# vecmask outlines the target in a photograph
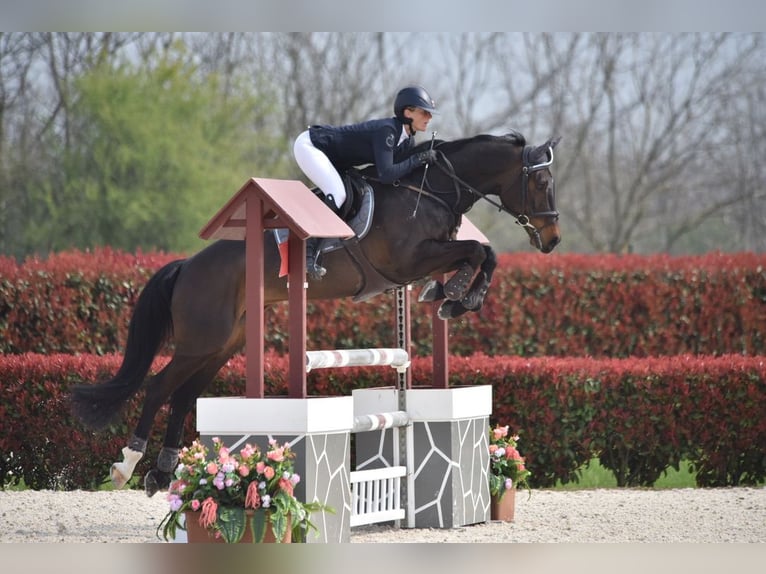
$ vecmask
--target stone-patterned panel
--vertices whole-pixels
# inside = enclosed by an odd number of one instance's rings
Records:
[[[462,420],[437,422],[414,422],[415,462],[415,527],[448,528],[489,521],[489,488],[488,477],[489,459],[487,438],[488,416]]]

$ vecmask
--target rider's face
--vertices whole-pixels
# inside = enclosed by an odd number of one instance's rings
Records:
[[[413,108],[411,109],[405,109],[404,113],[405,117],[411,118],[412,120],[411,126],[413,131],[426,131],[428,125],[433,115],[429,112],[420,108]]]

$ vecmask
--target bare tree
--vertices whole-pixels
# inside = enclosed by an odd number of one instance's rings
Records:
[[[310,124],[319,123],[340,124],[361,121],[382,114],[393,114],[391,107],[395,91],[404,81],[405,75],[397,64],[402,58],[401,36],[382,33],[329,34],[325,33],[291,33],[279,35],[274,46],[275,73],[283,87],[281,100],[285,109],[284,131],[294,137]]]
[[[662,219],[668,224],[660,248],[664,251],[687,251],[699,244],[704,249],[745,250],[763,251],[766,247],[766,218],[766,168],[761,160],[766,154],[766,108],[764,104],[766,75],[764,47],[756,37],[742,39],[728,47],[733,52],[728,56],[735,62],[741,62],[739,70],[731,76],[727,75],[721,88],[719,102],[709,110],[709,129],[705,140],[696,143],[697,152],[692,163],[692,170],[699,182],[685,194],[674,194]],[[690,210],[690,204],[698,208]]]
[[[739,37],[722,34],[595,34],[590,36],[574,63],[581,73],[567,75],[555,97],[571,100],[572,137],[567,137],[567,145],[562,147],[569,160],[563,176],[567,200],[560,202],[563,220],[575,222],[579,235],[589,250],[619,252],[635,249],[660,250],[671,248],[673,242],[716,212],[746,199],[746,195],[731,186],[711,190],[715,172],[701,161],[711,149],[719,149],[723,132],[716,122],[716,112],[742,96],[732,93],[731,85],[760,53],[760,38],[751,36]]]

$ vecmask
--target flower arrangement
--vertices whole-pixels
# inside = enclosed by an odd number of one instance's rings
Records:
[[[532,494],[528,483],[528,479],[531,473],[525,466],[525,461],[517,449],[518,435],[509,436],[509,427],[497,425],[489,430],[490,478],[490,492],[491,496],[500,498],[508,490],[514,487],[527,489]]]
[[[179,454],[179,463],[175,471],[175,480],[170,484],[167,497],[170,509],[158,528],[166,541],[175,538],[177,528],[183,528],[180,518],[188,511],[199,512],[198,520],[200,525],[229,544],[241,541],[249,522],[255,542],[263,542],[268,520],[277,541],[283,540],[291,523],[293,540],[303,541],[309,529],[317,529],[309,519],[312,513],[321,510],[333,511],[316,502],[302,503],[294,495],[294,488],[301,478],[293,469],[294,454],[287,444],[281,446],[272,440],[265,455],[257,446],[246,444],[237,454],[226,448],[218,438],[214,438],[215,457],[208,459],[208,449],[197,439],[188,447],[184,447]]]

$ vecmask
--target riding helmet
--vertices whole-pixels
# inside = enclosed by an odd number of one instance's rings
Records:
[[[434,114],[436,111],[436,104],[423,87],[412,85],[414,86],[408,86],[400,90],[397,94],[394,103],[394,113],[399,119],[404,119],[403,111],[407,107],[417,107]]]

